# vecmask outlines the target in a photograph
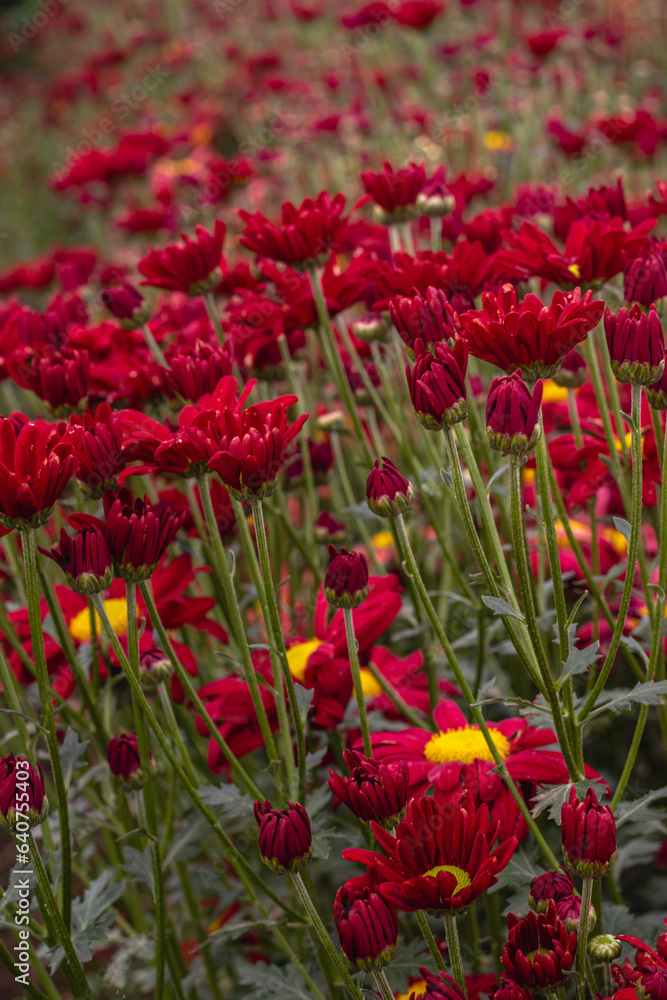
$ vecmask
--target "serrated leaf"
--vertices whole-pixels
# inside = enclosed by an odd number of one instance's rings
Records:
[[[621,636],[620,642],[630,650],[640,656],[645,664],[647,666],[649,659],[644,649],[634,636],[628,635],[630,636]]]
[[[602,694],[595,709],[589,715],[586,721],[607,712],[616,713],[626,711],[632,704],[659,705],[663,703],[662,698],[667,695],[667,680],[653,682],[638,682],[633,689],[615,689]]]
[[[616,529],[625,539],[629,546],[631,532],[631,525],[625,518],[614,516],[613,518],[613,522]]]
[[[147,844],[143,851],[130,847],[126,846],[123,851],[125,860],[121,866],[122,870],[148,886],[153,897],[155,896],[155,887],[151,848],[150,844]]]
[[[569,678],[576,675],[587,672],[589,667],[600,657],[598,652],[600,644],[598,640],[592,644],[582,649],[575,647],[571,649],[567,658],[563,666],[563,671],[555,682],[557,689],[560,689]]]
[[[523,843],[516,851],[505,868],[498,875],[498,882],[488,890],[491,894],[509,886],[515,889],[528,886],[533,878],[540,874],[538,864],[539,850],[536,844]]]
[[[110,911],[111,906],[125,890],[126,880],[110,883],[113,874],[108,868],[96,879],[92,881],[82,896],[72,901],[72,924],[75,929],[71,941],[82,964],[91,960],[93,952],[93,946],[106,938],[107,932],[115,918],[115,912]],[[64,950],[59,945],[51,955],[51,971],[55,971],[64,958]]]
[[[206,804],[217,810],[221,810],[229,818],[252,812],[253,806],[253,801],[250,796],[241,793],[237,786],[230,784],[217,786],[209,785],[200,787],[197,792]]]
[[[533,802],[532,816],[536,818],[547,809],[549,809],[548,818],[554,821],[560,826],[562,806],[569,797],[571,789],[574,785],[579,798],[583,798],[589,788],[595,786],[600,779],[586,779],[579,782],[548,786],[544,786],[542,790],[534,797]]]
[[[489,595],[482,595],[481,599],[483,603],[497,615],[502,615],[511,617],[525,622],[524,616],[513,608],[510,604],[503,600]]]
[[[617,828],[627,822],[636,822],[643,821],[643,814],[646,809],[651,803],[667,797],[667,785],[650,792],[644,796],[640,798],[630,802],[621,803],[616,813],[616,824]]]
[[[74,771],[85,766],[85,762],[80,762],[82,757],[85,752],[88,745],[88,741],[79,741],[77,734],[70,727],[67,731],[62,744],[59,749],[65,787],[68,788],[71,782]]]
[[[346,834],[329,831],[321,831],[312,835],[313,856],[318,859],[323,860],[327,860],[330,855],[332,847],[332,841],[336,839],[348,839]]]

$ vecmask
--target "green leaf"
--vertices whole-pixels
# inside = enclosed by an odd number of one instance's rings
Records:
[[[524,843],[516,851],[505,868],[498,875],[498,882],[487,891],[493,893],[509,886],[515,889],[528,886],[531,880],[541,873],[538,866],[539,850],[536,844],[529,844]]]
[[[454,492],[454,483],[453,479],[451,475],[448,471],[443,468],[439,471],[443,482],[450,491]]]
[[[569,654],[563,666],[563,671],[555,682],[557,689],[560,689],[567,680],[572,676],[588,672],[589,667],[600,657],[598,651],[600,643],[597,641],[583,649],[574,647],[570,650]]]
[[[121,866],[122,870],[135,879],[145,884],[150,888],[151,894],[154,898],[155,892],[154,875],[152,862],[151,847],[148,843],[142,851],[128,846],[124,847],[124,855],[125,861]]]
[[[502,476],[509,468],[509,463],[506,463],[499,468],[490,478],[487,483],[485,489],[487,496],[490,495],[493,486]]]
[[[651,813],[647,808],[651,803],[667,797],[667,785],[650,792],[642,797],[633,801],[621,803],[616,813],[616,824],[617,828],[627,822],[642,822],[648,817],[644,814]]]
[[[657,705],[663,704],[662,698],[667,695],[667,680],[653,682],[638,682],[633,689],[617,689],[602,693],[597,706],[589,715],[586,722],[595,717],[608,712],[616,713],[626,711],[632,704]]]
[[[631,532],[631,525],[627,520],[621,517],[613,516],[613,522],[616,529],[625,539],[629,546]]]
[[[485,605],[493,611],[497,615],[502,615],[512,617],[521,621],[525,621],[524,617],[509,604],[505,600],[488,595],[482,595],[481,599]]]
[[[74,771],[85,766],[85,762],[80,762],[82,757],[85,752],[88,745],[88,741],[79,741],[77,734],[70,727],[67,731],[62,744],[59,749],[65,787],[68,788],[71,782]]]
[[[549,809],[548,818],[554,821],[560,826],[561,822],[561,812],[563,804],[569,797],[573,783],[566,783],[557,785],[543,786],[543,790],[533,798],[532,816],[536,818],[547,809]],[[578,797],[583,798],[588,789],[596,785],[600,779],[586,779],[574,784]]]

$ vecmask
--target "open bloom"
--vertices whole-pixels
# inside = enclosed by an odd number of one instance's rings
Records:
[[[178,347],[168,358],[170,367],[166,375],[167,383],[171,391],[180,395],[187,401],[196,403],[203,395],[212,393],[222,377],[231,375],[233,361],[228,343],[223,346],[198,339],[194,344],[185,344]]]
[[[226,230],[225,223],[216,219],[213,235],[209,234],[203,226],[197,226],[195,240],[184,234],[182,238],[183,242],[160,249],[154,249],[139,262],[138,269],[145,279],[141,284],[173,291],[179,291],[192,296],[197,296],[216,288],[222,277],[221,263],[222,249]]]
[[[559,290],[555,292],[550,306],[545,306],[536,295],[530,294],[519,304],[515,287],[509,283],[504,285],[496,295],[488,292],[482,296],[483,309],[467,311],[459,317],[463,336],[472,355],[496,365],[509,373],[520,367],[524,377],[530,380],[549,378],[559,369],[562,360],[575,345],[581,342],[600,320],[604,307],[603,301],[592,300],[592,291],[587,291],[582,298],[580,289],[565,293]]]
[[[485,804],[476,809],[471,793],[465,792],[457,804],[424,797],[409,801],[405,820],[399,823],[394,837],[375,822],[370,823],[375,838],[388,856],[358,848],[350,848],[343,852],[344,859],[376,865],[382,882],[380,888],[382,896],[399,909],[406,911],[425,910],[434,915],[453,913],[464,909],[497,881],[496,875],[507,865],[517,845],[517,838],[509,838],[494,848],[500,826],[498,821],[491,820]]]
[[[521,839],[527,834],[527,828],[515,802],[495,768],[494,759],[480,730],[476,725],[470,725],[454,701],[443,699],[434,711],[433,718],[438,728],[437,734],[428,729],[408,728],[400,732],[372,733],[374,759],[387,764],[404,761],[410,769],[410,795],[422,794],[433,784],[436,799],[457,803],[463,789],[470,789],[477,804],[486,803],[489,807],[492,817],[500,822],[500,836],[504,838],[514,835]],[[523,718],[510,718],[488,725],[491,737],[510,774],[528,801],[539,784],[560,784],[568,781],[568,773],[561,753],[543,748],[557,741],[553,730],[532,728]]]
[[[83,433],[76,476],[86,495],[93,499],[101,498],[105,491],[115,486],[117,476],[125,466],[125,459],[122,454],[123,436],[120,417],[117,412],[112,410],[107,402],[101,402],[93,414],[85,413],[80,416],[74,415],[70,417],[70,425],[83,427]]]
[[[64,424],[50,425],[42,421],[25,421],[22,417],[18,419],[5,418],[0,421],[0,523],[5,527],[23,530],[46,523],[56,500],[60,497],[76,468],[82,433],[80,428],[68,427]]]
[[[407,220],[417,215],[415,204],[418,196],[426,181],[426,174],[424,164],[410,163],[407,167],[394,171],[389,163],[385,162],[381,173],[366,171],[359,175],[364,189],[378,207],[378,214],[384,225]]]
[[[332,199],[325,190],[316,199],[306,198],[297,209],[290,201],[282,204],[281,225],[272,224],[261,212],[252,213],[241,209],[238,214],[246,226],[239,242],[245,247],[261,256],[286,263],[298,270],[309,270],[326,263],[347,228],[347,219],[342,218],[346,200],[343,194],[336,194]]]

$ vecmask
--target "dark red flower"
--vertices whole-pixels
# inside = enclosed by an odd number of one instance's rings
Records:
[[[659,380],[650,385],[645,387],[646,395],[648,402],[654,409],[661,410],[667,410],[667,365],[666,363]]]
[[[77,527],[97,526],[103,531],[117,574],[128,582],[140,582],[150,578],[165,551],[174,539],[184,519],[184,513],[176,513],[170,505],[163,501],[153,504],[149,497],[133,499],[128,489],[122,489],[117,496],[110,490],[106,491],[103,498],[105,522],[86,514],[71,515],[70,522]]]
[[[565,896],[571,896],[574,892],[574,886],[572,876],[568,870],[549,871],[532,879],[530,885],[530,891],[528,899],[530,907],[538,912],[545,912],[550,900],[556,901]]]
[[[398,916],[395,908],[379,894],[380,882],[376,869],[371,866],[366,874],[350,879],[337,890],[333,908],[333,914],[343,954],[354,967],[368,972],[380,969],[391,962],[395,953],[398,939]]]
[[[112,315],[119,320],[122,327],[127,330],[133,330],[147,323],[150,317],[150,307],[139,291],[128,282],[123,281],[120,287],[105,289],[101,295],[103,303]]]
[[[214,290],[222,279],[221,259],[226,227],[222,221],[216,219],[213,235],[209,234],[203,226],[197,226],[195,240],[184,234],[181,243],[153,250],[139,262],[138,269],[145,279],[141,284],[173,291],[180,291],[192,296],[198,296],[205,292]]]
[[[46,403],[56,417],[66,415],[79,407],[88,395],[88,384],[90,369],[90,357],[87,351],[64,347],[57,351],[45,345],[39,345],[33,350],[29,350],[21,360],[16,359],[7,361],[8,372],[18,385],[33,392]]]
[[[395,171],[388,162],[385,162],[381,173],[366,171],[359,175],[364,189],[378,207],[381,220],[385,225],[416,217],[417,213],[415,202],[426,180],[426,174],[424,164],[411,163],[405,168]]]
[[[466,996],[474,996],[474,989],[471,982],[472,976],[466,976],[466,993],[462,990],[453,977],[444,971],[434,973],[422,967],[418,970],[423,978],[419,984],[421,990],[421,982],[425,987],[425,992],[410,993],[410,1000],[449,1000],[465,1000]],[[483,988],[479,991],[487,993]]]
[[[652,385],[660,379],[665,365],[665,348],[663,331],[655,306],[651,305],[648,316],[636,302],[630,309],[622,307],[616,315],[609,310],[605,310],[604,325],[610,355],[612,371],[619,382]]]
[[[667,1000],[667,969],[660,966],[654,966],[646,969],[635,986],[636,995],[639,1000]]]
[[[532,1000],[532,994],[519,984],[515,982],[510,978],[501,974],[499,985],[491,995],[491,1000]]]
[[[344,195],[338,194],[332,198],[323,190],[316,199],[306,198],[297,209],[290,201],[282,204],[281,225],[273,224],[260,212],[251,213],[241,209],[238,214],[245,226],[240,242],[245,247],[261,256],[286,263],[298,270],[310,270],[325,263],[339,242],[347,226],[347,219],[341,218],[346,202]]]
[[[300,871],[309,865],[312,854],[312,840],[310,820],[307,812],[302,804],[289,802],[286,809],[273,809],[270,801],[266,800],[262,803],[256,801],[254,807],[255,818],[259,827],[259,851],[263,862],[274,871],[280,874]]]
[[[114,576],[112,560],[103,532],[95,525],[82,528],[73,538],[62,527],[60,531],[60,545],[49,551],[40,547],[40,551],[54,561],[64,572],[68,585],[79,594],[88,595],[95,594],[110,587]]]
[[[452,350],[444,343],[435,344],[433,355],[419,338],[415,343],[415,363],[412,369],[406,365],[406,376],[413,406],[418,419],[429,430],[438,430],[445,426],[450,426],[464,419],[467,413],[465,378],[467,363],[467,350],[463,340],[457,340]]]
[[[639,303],[647,308],[660,299],[667,297],[667,269],[663,255],[659,246],[652,245],[643,255],[628,259],[624,271],[624,296],[626,301]]]
[[[135,733],[117,735],[112,737],[107,746],[107,759],[112,775],[119,780],[136,788],[141,785],[141,767],[137,737]]]
[[[45,792],[43,773],[39,762],[35,767],[22,756],[16,757],[13,753],[0,758],[0,826],[14,834],[25,834],[31,828],[42,823],[48,814],[49,804]]]
[[[407,803],[409,782],[409,770],[406,764],[400,762],[395,766],[383,765],[374,760],[369,760],[354,750],[346,750],[343,755],[351,773],[349,777],[339,775],[330,769],[329,786],[334,794],[359,818],[368,823],[373,820],[392,830],[404,816]]]
[[[82,433],[80,429],[63,424],[49,425],[43,421],[16,423],[11,417],[0,420],[0,525],[21,530],[45,524],[56,501],[60,497],[76,468]]]
[[[581,905],[582,901],[581,897],[574,893],[568,895],[564,895],[559,898],[554,900],[557,918],[564,923],[569,933],[571,930],[578,931],[581,914]],[[589,907],[588,927],[588,931],[592,930],[595,925],[597,919],[597,915],[592,903]]]
[[[392,17],[400,24],[420,30],[428,28],[432,23],[444,10],[443,0],[404,0],[397,6],[392,7]]]
[[[508,283],[501,288],[497,295],[487,292],[482,297],[483,309],[466,312],[459,317],[462,331],[470,353],[503,369],[509,373],[520,367],[525,378],[532,380],[550,378],[558,369],[564,356],[587,336],[588,332],[596,326],[602,316],[604,302],[592,299],[592,291],[587,291],[582,298],[580,288],[570,292],[555,291],[550,307],[545,306],[536,295],[530,294],[519,304],[515,287]]]
[[[83,433],[76,476],[86,495],[94,499],[100,498],[106,490],[115,487],[118,474],[122,471],[125,465],[125,459],[122,454],[123,435],[120,417],[117,412],[113,411],[107,402],[101,402],[93,414],[85,413],[81,417],[74,415],[70,417],[70,426],[83,427]]]
[[[170,390],[190,402],[198,402],[203,395],[212,393],[222,377],[231,375],[233,361],[230,347],[228,342],[223,346],[198,339],[194,344],[184,344],[168,355],[170,369],[166,374],[167,383]]]
[[[356,608],[368,597],[369,589],[369,577],[367,560],[363,552],[349,551],[343,546],[339,552],[334,545],[330,544],[328,549],[330,561],[323,582],[324,593],[328,602],[338,608]]]
[[[443,291],[430,286],[425,297],[418,293],[411,297],[399,295],[389,301],[389,309],[392,321],[402,339],[409,351],[414,351],[417,340],[421,340],[427,348],[431,348],[434,344],[458,338],[455,328],[455,314]]]
[[[560,367],[553,377],[554,382],[561,387],[570,388],[579,388],[585,383],[588,376],[588,367],[586,361],[581,353],[575,348],[568,352],[568,354],[564,357]]]
[[[610,808],[599,804],[595,789],[589,788],[583,801],[579,802],[576,790],[573,785],[568,802],[564,802],[561,813],[561,826],[564,861],[572,871],[584,877],[598,878],[607,874],[613,865],[616,858],[616,826],[613,814]]]
[[[389,517],[404,513],[413,507],[415,497],[414,490],[411,483],[401,474],[393,463],[388,458],[382,457],[382,467],[380,467],[380,460],[376,460],[373,469],[367,478],[366,491],[367,504],[372,512],[383,517]]]
[[[487,402],[486,414],[487,434],[491,447],[505,455],[518,455],[527,453],[535,447],[540,433],[538,422],[543,389],[543,383],[539,380],[532,394],[517,369],[513,374],[496,378],[492,381]]]
[[[551,901],[546,912],[538,914],[531,912],[521,920],[511,913],[507,916],[508,939],[500,959],[509,977],[530,990],[541,991],[558,987],[565,981],[574,964],[577,942],[576,931],[568,932],[564,923],[556,917],[555,904]]]
[[[497,881],[496,875],[507,865],[517,845],[517,838],[509,838],[494,848],[500,823],[490,820],[487,805],[482,805],[476,811],[471,793],[464,792],[458,805],[428,797],[413,799],[408,804],[406,818],[398,824],[395,838],[373,820],[370,825],[375,838],[388,856],[358,848],[349,848],[342,853],[345,859],[376,865],[382,881],[381,890],[382,896],[399,909],[407,911],[425,910],[434,915],[456,912],[465,908]]]

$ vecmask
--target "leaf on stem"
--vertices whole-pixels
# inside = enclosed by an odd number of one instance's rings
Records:
[[[488,595],[482,595],[481,599],[485,605],[493,611],[497,615],[503,615],[515,618],[521,621],[525,621],[524,616],[504,600]]]

